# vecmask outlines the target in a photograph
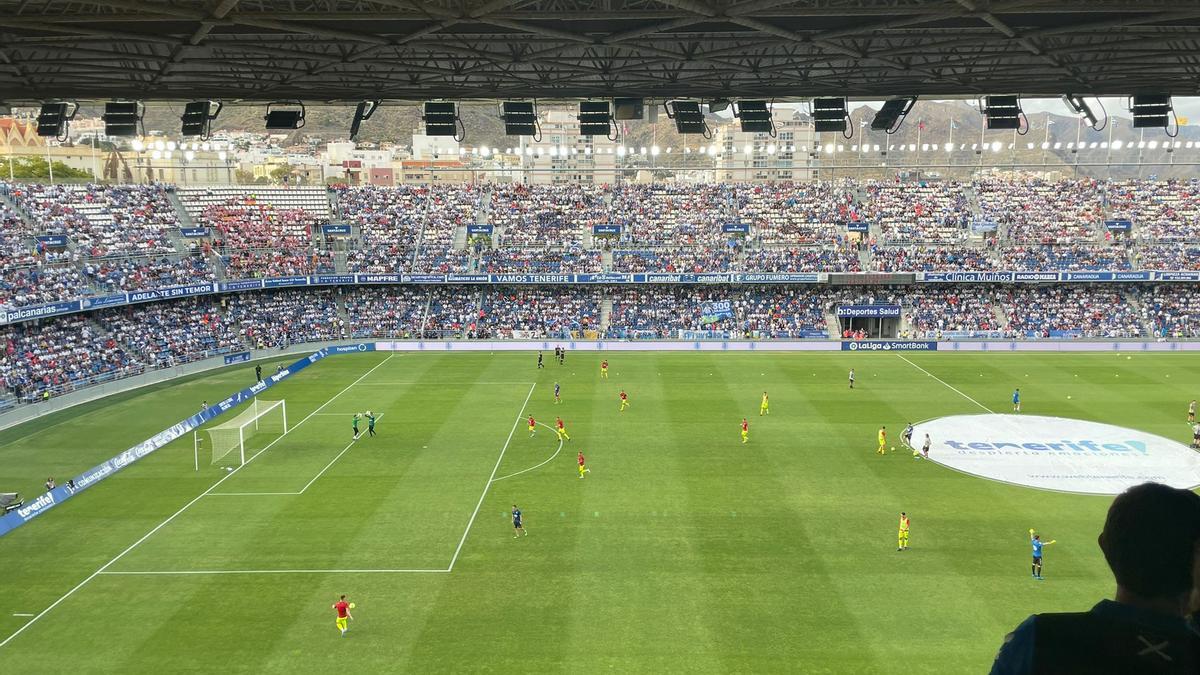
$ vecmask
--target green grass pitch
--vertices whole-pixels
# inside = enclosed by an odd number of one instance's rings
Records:
[[[286,398],[292,431],[232,475],[204,461],[194,472],[191,438],[182,439],[0,540],[0,641],[25,628],[0,648],[0,672],[372,672],[986,672],[1004,633],[1031,612],[1083,609],[1114,587],[1095,542],[1109,499],[1038,491],[969,477],[899,451],[880,458],[874,451],[875,431],[884,423],[897,439],[905,422],[979,410],[966,396],[1005,412],[1013,387],[1021,387],[1025,412],[1089,419],[1134,427],[1186,442],[1184,412],[1200,373],[1200,362],[1188,355],[986,355],[573,353],[539,371],[533,354],[367,354],[330,358],[270,391],[268,399]],[[37,495],[46,476],[72,476],[252,381],[252,367],[241,366],[88,404],[0,434],[0,489]],[[1029,579],[1027,531],[1031,526],[1059,541],[1047,554],[1044,583]],[[351,442],[350,414],[369,409],[381,414],[378,437]],[[349,635],[339,638],[330,606],[344,592],[358,605]],[[573,439],[561,450],[550,428],[528,437],[523,413],[549,425],[561,414]],[[902,509],[912,518],[911,551],[895,551],[896,522]],[[514,502],[523,509],[530,535],[514,540],[508,512]],[[592,473],[578,479],[575,451],[584,450]],[[739,443],[741,417],[750,418],[750,443]],[[771,414],[758,416],[761,391],[770,393]],[[621,387],[630,394],[631,409],[618,413]],[[598,376],[602,355],[610,359],[610,380]],[[857,369],[858,387],[848,391],[845,373]],[[554,381],[562,382],[562,404],[553,404]]]

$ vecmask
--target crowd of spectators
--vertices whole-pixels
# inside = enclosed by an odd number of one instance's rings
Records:
[[[428,338],[477,337],[481,310],[480,304],[482,293],[481,289],[470,287],[454,287],[438,286],[430,294],[428,309],[425,316],[422,335]]]
[[[227,320],[238,332],[248,346],[258,349],[284,347],[299,343],[337,340],[347,336],[345,321],[338,312],[338,304],[332,290],[286,290],[228,295],[225,300]]]
[[[965,246],[939,246],[922,245],[918,246],[886,246],[876,247],[872,253],[872,260],[878,271],[891,272],[958,271],[984,271],[996,269],[996,263],[987,249]]]
[[[621,287],[613,290],[610,323],[605,336],[610,339],[634,339],[677,338],[680,331],[723,331],[736,330],[737,323],[734,317],[724,318],[706,323],[703,314],[703,302],[729,299],[729,290],[725,288],[657,286],[653,287]]]
[[[1065,337],[1132,338],[1145,336],[1145,331],[1138,310],[1121,289],[1109,287],[1087,286],[1010,286],[996,289],[995,301],[1008,321],[1008,327],[1019,334],[1029,337]]]
[[[215,275],[201,256],[163,257],[113,258],[87,262],[83,265],[83,275],[102,293],[111,293],[194,283],[215,281]]]
[[[431,287],[413,286],[382,286],[378,287],[358,287],[348,294],[345,302],[346,312],[349,318],[350,334],[352,338],[411,338],[419,335],[422,319],[431,294]]]
[[[603,270],[601,251],[582,248],[578,245],[572,245],[563,250],[545,248],[529,249],[498,248],[482,250],[479,258],[478,269],[480,273],[498,274],[509,273],[543,274],[572,273],[597,273]]]
[[[1163,285],[1138,288],[1137,293],[1143,316],[1150,325],[1155,337],[1162,339],[1200,338],[1200,296],[1191,285]]]
[[[694,247],[687,248],[632,250],[618,250],[613,253],[613,271],[629,273],[657,272],[672,273],[728,272],[733,262],[734,249],[727,247]]]
[[[331,252],[316,248],[314,234],[322,223],[320,218],[306,210],[295,208],[278,208],[271,203],[261,202],[253,195],[232,198],[223,203],[205,207],[198,222],[212,229],[214,236],[213,244],[221,254],[227,277],[234,278],[272,277],[326,273],[333,273],[335,269]]]
[[[132,354],[113,337],[97,329],[88,317],[76,315],[7,326],[0,330],[0,344],[4,345],[0,358],[0,379],[6,391],[18,399],[27,402],[36,402],[52,394],[67,391],[102,380],[140,371]]]
[[[212,298],[204,297],[136,305],[100,311],[95,315],[98,324],[116,341],[148,367],[167,367],[223,353],[236,351],[244,347],[242,340],[228,321],[219,303]]]
[[[788,183],[735,186],[732,189],[738,222],[750,224],[752,237],[763,245],[788,245],[835,244],[843,234],[844,227],[842,223],[859,220],[863,217],[851,191],[851,186],[843,183]]]
[[[178,215],[163,186],[157,185],[86,186],[21,184],[5,186],[8,196],[37,223],[38,234],[66,235],[84,257],[95,258],[117,255],[123,256],[167,254],[175,252],[167,233],[179,226]]]
[[[1178,244],[1150,245],[1139,247],[1135,250],[1136,263],[1134,268],[1142,270],[1200,270],[1200,243],[1187,244],[1179,243]]]
[[[733,306],[736,320],[743,336],[754,339],[794,339],[816,337],[827,334],[827,322],[825,314],[826,296],[824,292],[808,288],[768,286],[740,290],[733,294]]]
[[[343,187],[338,190],[337,199],[342,219],[349,224],[357,225],[359,234],[355,249],[347,257],[348,271],[362,273],[399,273],[408,271],[420,236],[426,204],[425,193],[422,189],[410,186],[380,187],[367,185],[353,188]]]
[[[526,249],[546,246],[562,248],[582,246],[585,233],[593,225],[608,222],[608,211],[603,192],[599,186],[575,184],[571,185],[529,186],[517,184],[493,189],[488,213],[490,222],[497,228],[498,245],[505,248]]]
[[[867,219],[885,241],[892,243],[956,243],[962,241],[968,233],[973,216],[969,207],[969,201],[960,184],[955,182],[922,182],[902,183],[869,182],[865,187],[868,198],[866,208]]]
[[[722,225],[735,220],[732,186],[723,184],[621,184],[610,187],[609,221],[622,226],[619,238],[621,248],[690,247],[702,246],[717,249],[725,245],[730,238],[722,230]]]
[[[1111,219],[1132,221],[1134,231],[1138,239],[1165,242],[1200,242],[1200,179],[1185,180],[1153,181],[1132,180],[1111,182],[1106,185],[1105,195],[1110,209]]]
[[[977,181],[974,186],[983,219],[997,223],[1003,236],[1017,243],[1031,244],[1069,244],[1096,240],[1098,229],[1104,219],[1103,200],[1099,184],[1092,179],[1052,181],[1034,177],[1017,179],[991,178]]]
[[[1056,244],[1042,245],[1016,246],[1002,249],[1002,268],[1010,270],[1041,271],[1084,271],[1107,270],[1128,270],[1133,268],[1126,247],[1118,245]]]
[[[948,334],[957,334],[966,336],[989,335],[1005,329],[997,315],[993,300],[994,290],[987,287],[956,288],[952,287],[924,286],[905,290],[903,297],[904,311],[910,325],[913,337],[919,339],[939,339]]]
[[[742,259],[734,264],[739,269],[748,272],[783,273],[812,272],[862,272],[859,252],[847,248],[805,246],[807,247],[770,248],[757,248],[746,251]]]
[[[585,332],[599,330],[601,310],[601,291],[595,288],[549,287],[494,288],[485,293],[476,332],[479,337],[509,339],[516,337],[531,338],[555,338],[568,339],[574,336],[582,337]]]

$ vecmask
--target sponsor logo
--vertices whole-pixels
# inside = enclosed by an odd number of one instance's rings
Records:
[[[1020,282],[1053,282],[1059,280],[1059,273],[1055,272],[1014,272],[1012,280]]]
[[[1008,282],[1013,280],[1013,272],[956,272],[934,273],[925,273],[924,279],[927,281],[944,282]]]
[[[1015,452],[1019,453],[1030,451],[1037,453],[1120,453],[1139,452],[1144,455],[1148,452],[1146,443],[1138,440],[1129,440],[1122,442],[1106,442],[1089,439],[1072,440],[1060,439],[1053,441],[1043,440],[1039,442],[990,441],[971,441],[945,440],[944,442],[949,448],[964,452]]]
[[[890,341],[883,342],[865,341],[847,341],[842,343],[842,351],[937,351],[937,341],[918,341],[912,342]]]
[[[32,502],[16,509],[17,514],[21,517],[27,519],[55,505],[56,502],[52,493],[47,492]]]
[[[1017,414],[987,414],[944,417],[915,425],[913,438],[919,444],[927,433],[931,441],[930,459],[969,474],[1000,481],[1044,489],[1093,494],[1117,494],[1134,485],[1149,481],[1160,482],[1179,488],[1192,488],[1200,484],[1200,455],[1179,442],[1142,431],[1085,420]]]
[[[571,283],[573,280],[573,275],[567,274],[498,274],[490,276],[490,280],[495,283],[519,283],[523,284],[527,283],[531,284],[554,283]]]
[[[224,360],[224,364],[226,365],[243,362],[246,362],[250,360],[250,352],[240,352],[240,353],[225,355]]]
[[[901,313],[901,309],[899,305],[843,305],[836,308],[836,316],[844,318],[892,318],[899,317]]]

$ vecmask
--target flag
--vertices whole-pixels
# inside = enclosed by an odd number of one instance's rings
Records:
[[[955,129],[959,128],[959,125],[953,120],[951,120],[950,127],[951,129]]]
[[[918,126],[919,130],[923,131],[926,127],[925,123],[923,121],[919,121]]]
[[[1189,118],[1185,116],[1177,116],[1177,122],[1178,126],[1185,126],[1189,123]]]

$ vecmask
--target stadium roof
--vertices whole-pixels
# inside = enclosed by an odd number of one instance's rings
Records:
[[[1200,93],[1200,3],[1171,0],[337,0],[102,0],[0,0],[0,100],[9,104],[57,98],[171,100],[203,98],[241,100],[303,99],[307,101],[540,98],[563,99],[625,95],[654,97],[761,97],[791,99],[820,95],[878,98],[891,95],[972,96],[985,93],[1058,94]]]

